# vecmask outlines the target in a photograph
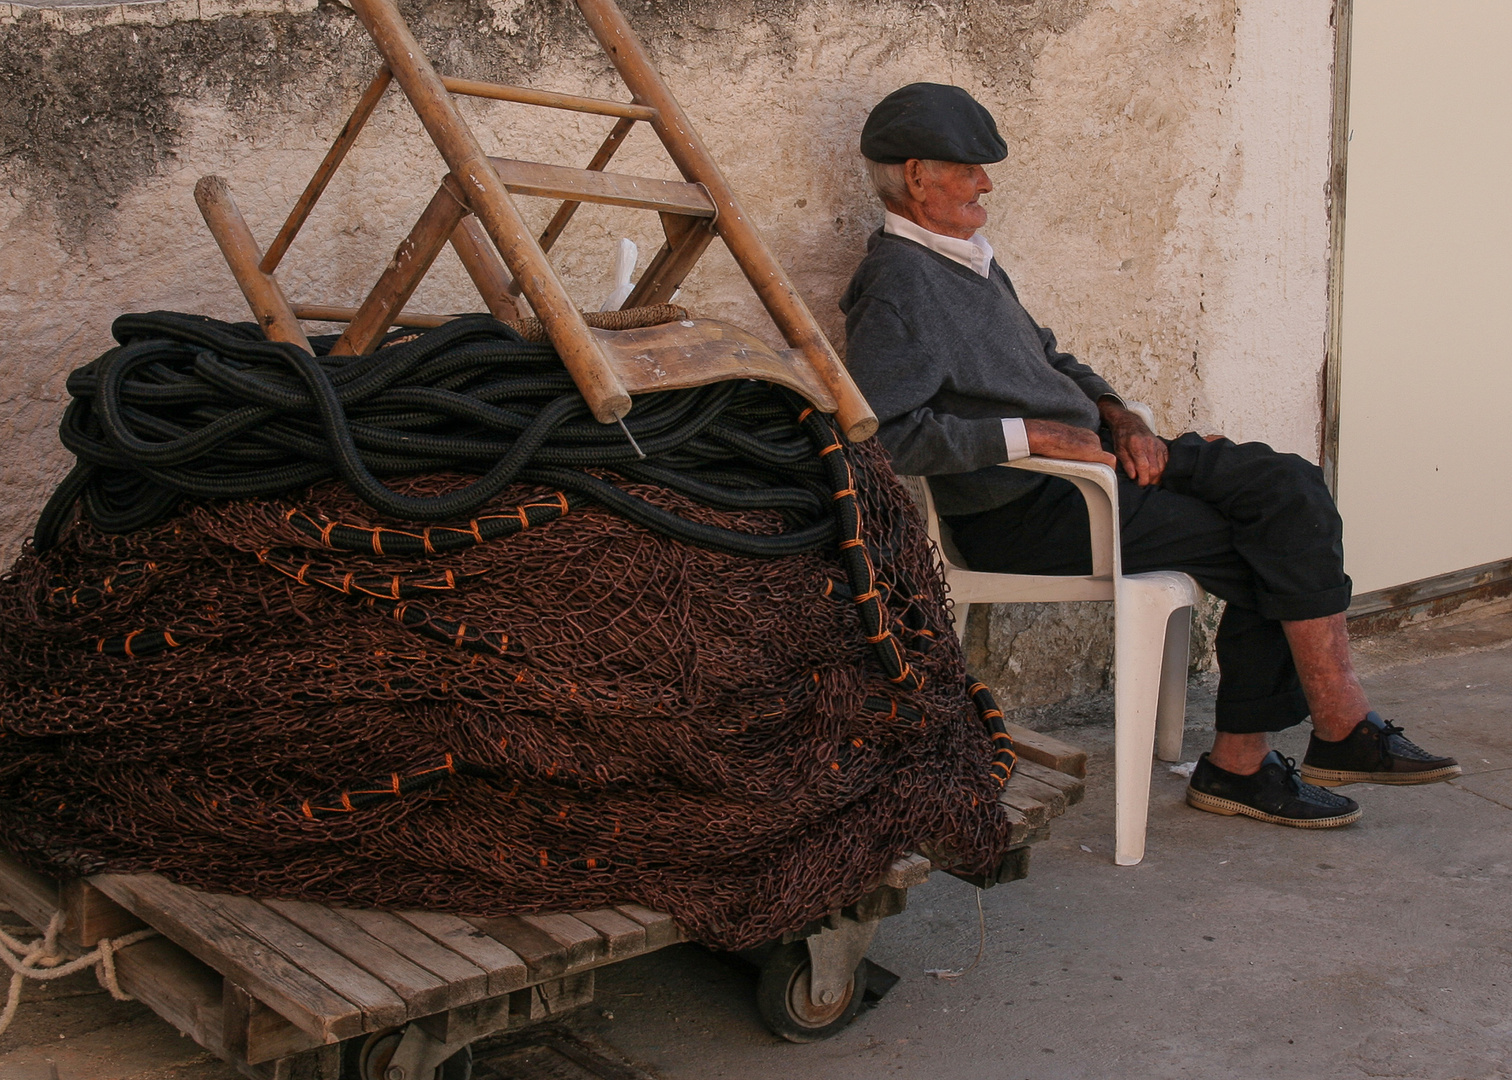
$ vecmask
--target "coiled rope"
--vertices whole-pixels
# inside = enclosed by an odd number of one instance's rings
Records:
[[[807,441],[780,400],[758,383],[732,382],[641,396],[625,423],[639,450],[616,428],[596,423],[551,346],[526,342],[517,332],[487,316],[465,316],[365,357],[312,356],[291,345],[264,340],[256,329],[173,312],[120,316],[112,327],[119,346],[72,374],[60,439],[79,461],[42,512],[33,540],[38,551],[51,549],[79,499],[93,525],[105,532],[129,532],[168,518],[182,498],[265,498],[338,475],[369,507],[411,522],[468,518],[515,481],[536,481],[594,501],[644,526],[679,540],[733,554],[774,558],[815,549],[835,535],[822,479]],[[627,493],[589,470],[604,470],[677,490],[706,505],[724,509],[774,509],[789,520],[790,530],[775,536],[753,536],[687,521]],[[379,479],[449,469],[479,477],[464,488],[431,498],[401,495]]]
[[[12,972],[5,1005],[0,1012],[0,1035],[4,1034],[16,1015],[25,981],[54,981],[93,966],[102,987],[117,1001],[134,1000],[120,988],[115,971],[114,956],[117,951],[158,934],[156,930],[149,928],[132,932],[115,939],[102,939],[93,950],[70,960],[58,943],[58,934],[62,923],[63,911],[54,912],[43,935],[29,942],[22,942],[0,929],[0,958]]]

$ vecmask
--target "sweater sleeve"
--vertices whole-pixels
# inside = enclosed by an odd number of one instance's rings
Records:
[[[1076,359],[1074,355],[1059,351],[1053,331],[1035,324],[1043,346],[1046,359],[1051,366],[1072,380],[1090,400],[1095,401],[1104,396],[1111,396],[1123,403],[1121,399],[1108,383],[1089,367]]]
[[[874,297],[861,297],[847,314],[847,360],[851,375],[879,419],[878,439],[891,456],[894,469],[906,475],[942,475],[968,472],[1009,460],[1001,419],[996,417],[967,418],[936,411],[928,404],[941,389],[941,373],[948,367],[935,361],[901,314],[890,304]]]

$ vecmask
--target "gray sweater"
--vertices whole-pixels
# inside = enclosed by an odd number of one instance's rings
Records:
[[[839,304],[847,318],[847,368],[880,420],[878,435],[899,473],[928,476],[941,515],[976,513],[1009,503],[1044,482],[1037,474],[995,467],[1008,457],[1000,420],[1005,417],[1047,419],[1096,430],[1101,422],[1096,399],[1115,392],[1093,371],[1056,347],[1054,333],[1037,325],[1020,304],[1009,279],[995,261],[987,278],[917,243],[879,230],[869,239],[868,249]]]

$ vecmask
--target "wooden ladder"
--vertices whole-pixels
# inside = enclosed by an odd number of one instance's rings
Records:
[[[576,0],[591,30],[634,98],[628,103],[441,76],[434,70],[392,0],[350,0],[384,61],[266,253],[260,251],[221,177],[202,178],[195,198],[250,307],[268,337],[310,350],[300,318],[348,322],[333,354],[370,354],[392,325],[437,325],[443,318],[400,314],[442,248],[450,241],[491,314],[506,321],[516,317],[514,298],[523,292],[593,413],[603,424],[620,420],[632,407],[631,395],[737,378],[763,379],[789,387],[835,417],[851,441],[873,435],[877,420],[662,78],[613,0]],[[391,82],[398,82],[450,171],[364,301],[356,310],[289,303],[273,273]],[[716,320],[698,319],[625,330],[590,327],[549,263],[546,255],[584,201],[658,211],[666,239],[624,306],[628,308],[666,304],[716,234],[724,242],[787,343],[776,351],[749,332]],[[456,107],[455,94],[613,117],[617,121],[584,170],[487,156]],[[680,182],[636,177],[604,171],[636,122],[650,123],[684,180]],[[563,200],[539,239],[529,232],[512,199],[515,194]]]

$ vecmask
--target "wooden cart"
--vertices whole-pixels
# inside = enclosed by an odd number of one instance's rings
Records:
[[[42,877],[0,852],[0,901],[41,931],[61,910],[60,947],[76,954],[147,925],[161,933],[115,952],[118,985],[201,1045],[255,1080],[464,1080],[470,1070],[469,1042],[591,1003],[596,968],[688,940],[672,917],[633,904],[556,914],[471,919],[431,912],[388,912],[199,892],[153,874],[102,874],[62,881]],[[799,1042],[824,1037],[853,1018],[863,991],[857,973],[880,919],[904,911],[908,889],[925,881],[932,869],[929,859],[915,853],[897,861],[872,893],[766,949],[758,1001],[773,1030]],[[1052,739],[1020,729],[1016,734],[1021,760],[1001,799],[1013,821],[1013,847],[994,876],[973,880],[982,888],[1026,875],[1030,845],[1045,836],[1049,821],[1081,798],[1086,755]]]

